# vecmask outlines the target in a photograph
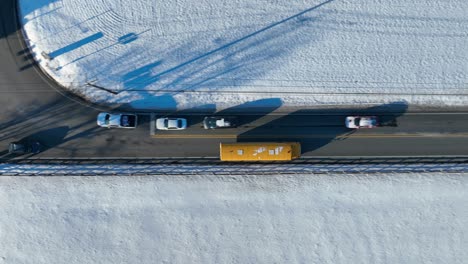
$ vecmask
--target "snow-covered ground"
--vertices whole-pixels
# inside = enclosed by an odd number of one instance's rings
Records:
[[[147,177],[0,177],[0,263],[182,263],[424,263],[466,263],[468,256],[468,174],[331,175],[324,175],[207,177],[203,176]]]
[[[468,99],[468,0],[437,1],[417,0],[367,0],[363,1],[333,0],[324,1],[316,0],[283,1],[271,0],[185,0],[167,1],[145,0],[134,1],[114,0],[19,0],[20,15],[28,42],[44,70],[64,86],[94,102],[122,104],[140,109],[187,109],[191,108],[220,109],[256,105],[282,107],[295,106],[380,104],[397,101],[405,101],[410,104],[441,106],[449,105],[458,106],[467,105]]]

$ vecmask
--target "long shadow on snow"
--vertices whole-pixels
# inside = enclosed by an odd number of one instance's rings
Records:
[[[315,39],[301,37],[300,30],[306,28],[310,22],[314,22],[318,17],[307,17],[309,13],[335,0],[328,0],[294,15],[273,23],[256,31],[234,40],[215,39],[216,44],[219,43],[227,42],[217,48],[204,52],[194,57],[193,50],[193,45],[200,39],[196,39],[172,52],[179,55],[184,53],[189,56],[182,56],[192,58],[153,76],[157,79],[160,79],[171,74],[175,74],[176,78],[166,86],[170,87],[191,81],[185,89],[193,88],[202,84],[207,85],[207,81],[212,80],[220,76],[226,76],[228,73],[236,76],[242,68],[242,73],[259,75],[268,69],[258,69],[259,63],[284,55],[287,51],[295,46],[308,44]],[[197,82],[193,82],[193,78],[198,74],[202,76]],[[215,69],[208,72],[205,71],[215,65]],[[223,64],[218,69],[218,64]]]
[[[21,28],[22,21],[21,23],[22,18],[36,10],[55,2],[59,0],[39,0],[31,1],[20,10],[18,0],[2,0],[0,3],[0,40],[18,32]],[[30,49],[26,47],[23,50],[15,51],[17,56],[21,56],[23,61],[27,63],[20,66],[19,69],[21,71],[28,69],[37,65],[37,62],[33,59],[33,55],[30,51]],[[49,14],[46,13],[39,16]],[[55,9],[50,12],[52,12],[57,9]]]
[[[209,37],[205,38],[199,37],[189,40],[172,50],[156,53],[157,58],[136,69],[128,69],[120,74],[124,89],[118,92],[137,92],[146,91],[153,94],[164,93],[168,96],[173,96],[179,93],[212,92],[223,90],[228,93],[236,94],[235,87],[243,86],[254,80],[258,80],[268,72],[278,68],[275,59],[286,56],[299,46],[304,45],[310,45],[321,37],[314,32],[314,22],[321,19],[321,13],[310,13],[318,8],[333,1],[329,0],[284,19],[273,23],[251,33],[236,32],[232,35],[241,36],[234,40]],[[127,54],[118,59],[119,64],[126,64],[137,59],[133,54],[141,54],[133,50],[132,54]],[[147,109],[139,104],[131,103],[132,107]],[[151,102],[152,98],[140,99],[140,103],[146,100]],[[214,48],[206,50],[207,45]],[[167,108],[175,108],[175,105]]]
[[[127,104],[121,104],[117,107],[120,111],[131,112],[135,111],[135,106],[139,106],[137,108],[139,113],[146,112],[151,112],[174,113],[177,111],[177,102],[170,93],[166,93],[154,94],[150,92],[145,91],[141,91],[135,97],[131,93],[126,96],[121,100],[127,100],[131,102]],[[153,110],[157,108],[159,110]]]
[[[16,33],[21,27],[19,21],[17,20],[18,16],[17,11],[19,12],[18,1],[16,0],[2,0],[0,3],[0,39],[5,38],[10,35]],[[58,0],[37,0],[33,1],[29,1],[29,2],[25,9],[23,9],[23,16],[24,16],[50,3],[57,1]]]

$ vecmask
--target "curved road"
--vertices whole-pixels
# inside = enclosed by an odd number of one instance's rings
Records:
[[[159,132],[150,137],[149,116],[140,115],[140,123],[137,129],[131,130],[105,129],[96,127],[95,119],[99,110],[83,104],[69,96],[64,96],[59,88],[44,76],[34,63],[22,40],[21,32],[16,21],[15,0],[4,0],[0,5],[0,102],[2,106],[0,117],[0,154],[3,159],[11,158],[7,153],[8,142],[25,139],[38,139],[48,148],[34,157],[58,157],[62,158],[83,157],[207,157],[218,156],[218,142],[255,141],[301,141],[305,156],[425,156],[468,155],[468,113],[455,112],[451,113],[423,113],[407,112],[407,106],[400,104],[374,107],[360,110],[360,114],[378,114],[385,125],[377,129],[354,131],[346,129],[343,124],[344,117],[357,111],[350,109],[305,110],[282,114],[267,113],[240,116],[241,126],[237,129],[207,131],[201,128],[202,115],[184,113],[189,119],[189,129],[179,132]]]

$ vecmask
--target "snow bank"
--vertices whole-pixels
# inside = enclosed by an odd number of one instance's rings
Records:
[[[147,164],[32,164],[0,164],[0,176],[58,176],[62,175],[75,176],[91,176],[95,175],[104,176],[127,176],[160,175],[247,175],[304,174],[378,174],[401,173],[439,173],[443,172],[452,173],[463,173],[468,172],[468,163],[455,163],[454,159],[451,163],[415,163],[403,164],[385,163],[379,164],[373,163],[363,164],[359,163],[353,164],[345,164],[341,163],[331,164],[303,164],[299,163],[257,164],[209,164],[209,160],[205,160],[205,164],[200,163],[190,164],[170,164],[170,160],[166,160],[165,164]],[[218,159],[212,159],[213,163]],[[41,160],[36,160],[36,162],[41,162]]]
[[[206,0],[196,1],[188,0],[166,1],[143,0],[135,1],[113,0],[19,0],[21,18],[28,41],[43,69],[64,86],[94,102],[112,104],[121,104],[139,109],[162,109],[171,110],[195,108],[223,109],[268,98],[281,100],[283,107],[292,106],[381,104],[404,100],[410,104],[438,106],[465,106],[468,101],[468,0],[435,1],[418,0],[360,1],[331,0],[319,1],[234,0],[230,1]]]
[[[232,263],[464,263],[468,257],[468,209],[468,174],[403,174],[374,176],[358,175],[327,175],[204,177],[9,177],[0,177],[0,263]]]

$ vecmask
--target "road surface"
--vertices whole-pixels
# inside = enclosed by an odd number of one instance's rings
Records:
[[[260,114],[239,115],[241,125],[238,129],[206,130],[200,125],[204,115],[192,113],[181,113],[177,115],[189,118],[189,127],[186,131],[157,132],[154,136],[150,136],[149,115],[140,115],[138,129],[105,129],[96,126],[96,117],[100,110],[99,107],[88,105],[65,93],[38,69],[24,45],[16,19],[15,0],[6,0],[1,2],[0,53],[0,102],[3,107],[0,116],[0,154],[3,159],[13,158],[6,153],[9,142],[27,139],[39,140],[45,147],[45,151],[33,157],[73,158],[81,157],[216,157],[219,153],[219,142],[272,141],[298,141],[302,143],[303,156],[429,156],[468,155],[468,113],[458,112],[427,113],[409,111],[404,104],[371,107],[362,110],[338,108],[334,109],[298,111],[278,114],[273,111]],[[385,126],[374,129],[351,130],[344,127],[344,117],[349,114],[378,114]]]

